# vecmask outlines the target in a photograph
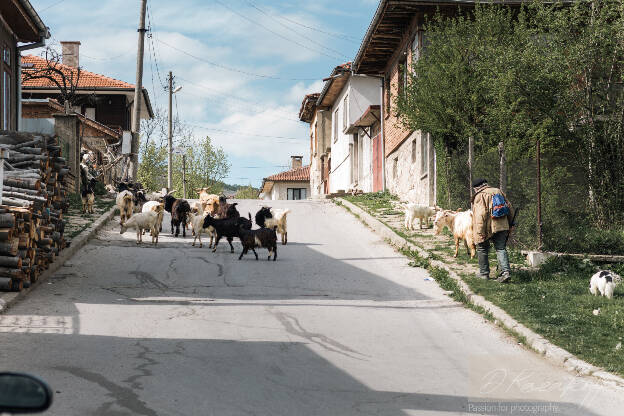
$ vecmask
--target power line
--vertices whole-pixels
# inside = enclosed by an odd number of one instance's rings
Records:
[[[44,8],[39,11],[39,13],[43,12],[62,3],[66,0],[61,0]]]
[[[178,76],[178,78],[185,82],[205,90],[210,91],[218,95],[235,100],[258,107],[259,109],[256,110],[248,108],[245,108],[245,110],[250,110],[257,113],[265,113],[266,109],[262,103],[254,102],[237,96],[230,93],[228,93],[208,87]],[[298,119],[292,118],[284,116],[280,117],[274,116],[274,117],[285,120],[292,121],[298,123],[302,122]],[[285,115],[287,114],[289,115],[291,114],[281,110],[276,110]],[[211,100],[211,98],[194,95],[197,96],[195,97]]]
[[[295,20],[288,18],[285,16],[278,16],[279,18],[307,29],[321,33],[338,38],[354,43],[359,44],[359,40],[355,37],[344,34],[333,32],[326,31],[322,29],[315,27],[306,25]]]
[[[148,26],[149,33],[148,36],[149,41],[151,44],[151,51],[153,55],[154,63],[156,67],[157,75],[160,84],[163,89],[166,89],[166,83],[164,83],[160,73],[160,71],[158,63],[158,59],[156,55],[156,49],[153,40],[153,26],[152,22],[151,9],[148,2],[147,10]]]
[[[179,48],[157,38],[156,41],[165,45],[177,51],[195,59],[201,62],[226,70],[239,73],[253,77],[276,80],[297,81],[315,81],[319,78],[286,78],[267,75],[254,73],[246,71],[236,68],[221,64],[201,58],[197,56]]]
[[[251,7],[255,9],[259,12],[271,18],[276,21],[279,25],[296,34],[314,44],[334,53],[338,54],[338,55],[348,59],[348,56],[339,51],[326,46],[305,35],[286,25],[277,20],[277,18],[271,14],[260,8],[250,0],[245,0]]]
[[[311,51],[325,56],[333,59],[342,60],[343,58],[339,56],[334,56],[330,55],[318,50],[311,48],[306,45],[292,39],[279,33],[274,31],[268,27],[259,22],[248,17],[240,13],[224,3],[219,0],[213,0],[217,3],[229,10],[229,11],[250,22],[283,39],[287,41],[297,45],[303,48]]]
[[[205,130],[231,134],[245,136],[257,137],[278,139],[299,141],[303,143],[305,139],[290,137],[280,136],[266,135],[244,132],[227,130],[223,129],[207,127],[202,125],[187,123],[188,125],[196,127]]]

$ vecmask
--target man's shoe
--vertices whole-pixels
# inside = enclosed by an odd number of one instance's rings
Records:
[[[502,283],[508,283],[510,280],[510,274],[507,272],[505,272],[501,274],[501,275],[497,280],[497,282]]]

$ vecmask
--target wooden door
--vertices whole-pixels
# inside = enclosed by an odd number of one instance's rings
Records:
[[[373,192],[377,192],[383,190],[383,149],[381,139],[381,133],[373,138]]]

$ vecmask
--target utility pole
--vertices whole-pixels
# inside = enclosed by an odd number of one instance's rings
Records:
[[[186,169],[186,155],[185,153],[182,155],[183,159],[183,198],[186,199],[186,175],[185,177]]]
[[[139,136],[140,130],[140,120],[142,92],[143,63],[144,53],[145,20],[147,0],[141,0],[141,5],[139,25],[138,47],[136,73],[136,79],[134,99],[132,132],[133,132],[130,158],[131,164],[131,169],[130,171],[132,180],[136,179],[138,168]]]
[[[172,71],[169,71],[168,83],[169,97],[168,105],[169,103],[168,124],[168,170],[167,185],[169,192],[172,188],[172,155],[173,147],[172,143],[173,139],[172,128],[172,108],[173,86],[173,78]]]

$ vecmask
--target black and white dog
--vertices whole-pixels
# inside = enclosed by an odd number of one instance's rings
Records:
[[[615,288],[617,284],[621,283],[622,279],[620,276],[610,271],[599,271],[592,276],[590,280],[590,287],[589,289],[592,295],[598,295],[599,291],[601,296],[605,296],[610,299],[612,299]]]

